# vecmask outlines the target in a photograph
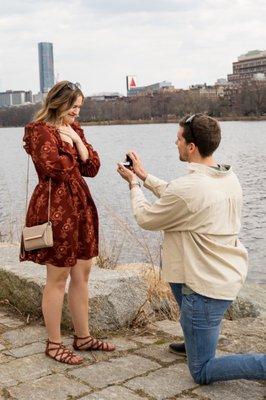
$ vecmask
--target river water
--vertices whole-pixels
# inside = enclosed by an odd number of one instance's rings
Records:
[[[103,126],[94,126],[84,127],[87,138],[99,152],[103,166],[95,179],[85,178],[90,187],[100,215],[101,237],[101,250],[111,262],[137,262],[141,261],[158,263],[158,250],[161,239],[161,234],[142,231],[132,219],[128,187],[116,172],[116,163],[123,160],[125,152],[130,149],[137,151],[141,157],[147,170],[152,174],[168,181],[186,173],[187,165],[179,161],[175,143],[177,126],[173,124],[156,124],[150,125]],[[222,122],[222,142],[216,153],[216,160],[220,163],[231,164],[238,175],[243,188],[244,200],[242,227],[240,237],[249,252],[250,264],[248,279],[260,283],[266,283],[266,272],[265,268],[266,252],[266,151],[266,121],[250,122],[240,122]],[[0,146],[1,150],[0,167],[0,228],[1,240],[10,240],[17,241],[19,236],[25,207],[25,190],[27,157],[22,147],[23,128],[0,128]],[[37,180],[32,166],[30,176],[30,191],[34,188]],[[145,190],[148,199],[154,200],[153,195]]]

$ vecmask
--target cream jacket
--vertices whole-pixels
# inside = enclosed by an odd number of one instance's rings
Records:
[[[246,279],[248,259],[247,251],[238,239],[240,225],[242,202],[242,190],[238,179],[229,166],[225,172],[201,164],[189,163],[189,174],[168,183],[151,175],[147,176],[143,186],[149,189],[159,198],[154,204],[149,204],[140,187],[134,186],[131,190],[131,200],[133,212],[137,222],[143,229],[154,231],[164,231],[164,237],[162,255],[162,277],[169,282],[185,283],[195,292],[212,298],[233,300]]]

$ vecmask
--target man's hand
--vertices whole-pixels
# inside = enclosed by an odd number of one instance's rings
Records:
[[[143,166],[141,161],[137,154],[133,151],[129,151],[127,154],[131,159],[133,163],[133,170],[136,175],[143,181],[145,181],[147,177],[148,174],[147,173]]]
[[[118,166],[117,171],[121,176],[124,179],[129,183],[137,182],[137,178],[135,174],[129,169],[125,167],[124,167],[122,163],[119,163]]]

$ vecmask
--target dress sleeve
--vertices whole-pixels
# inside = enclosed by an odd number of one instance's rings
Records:
[[[73,155],[64,148],[59,148],[55,137],[49,127],[41,123],[39,124],[30,124],[25,127],[24,144],[25,150],[30,154],[37,169],[45,175],[54,179],[63,181],[68,180],[71,172],[76,165],[76,161]]]
[[[80,172],[82,176],[87,177],[92,177],[96,176],[99,170],[100,166],[100,159],[98,153],[94,150],[92,145],[88,143],[85,137],[83,129],[76,123],[73,127],[79,135],[81,138],[88,151],[88,158],[85,162],[81,160],[81,159],[78,155],[78,160]]]

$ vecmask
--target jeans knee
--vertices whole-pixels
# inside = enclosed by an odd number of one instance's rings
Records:
[[[206,377],[205,369],[204,366],[201,370],[197,370],[197,371],[190,369],[190,372],[193,379],[195,383],[201,385],[205,385],[209,384]]]

